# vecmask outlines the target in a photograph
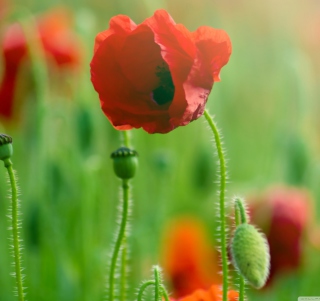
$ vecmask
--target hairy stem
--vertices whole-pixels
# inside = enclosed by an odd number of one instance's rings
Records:
[[[152,285],[155,285],[155,281],[151,280],[150,280],[146,282],[145,282],[140,286],[138,294],[137,301],[142,301],[143,294],[144,292],[147,288],[148,287]]]
[[[120,290],[120,301],[125,301],[126,299],[126,293],[127,285],[126,287],[127,277],[127,242],[126,237],[124,237],[121,244],[122,253],[121,256],[121,267]],[[125,146],[129,148],[130,146],[130,135],[129,131],[122,131],[123,135],[123,142]],[[125,193],[123,190],[123,194],[125,195]]]
[[[165,301],[169,301],[169,297],[167,292],[165,286],[161,284],[161,287],[162,295],[165,299]]]
[[[110,269],[109,284],[109,301],[113,301],[114,299],[115,272],[116,266],[117,263],[120,250],[126,235],[126,229],[128,217],[129,207],[129,187],[128,180],[122,180],[123,198],[123,203],[121,223],[120,226],[116,241],[114,250],[112,256]],[[122,278],[121,282],[126,280],[124,280]]]
[[[244,223],[247,223],[247,217],[246,213],[245,208],[241,199],[237,198],[235,201],[235,208],[236,226],[237,226]]]
[[[155,292],[154,297],[155,295],[155,301],[161,301],[161,281],[159,268],[156,266],[154,269],[155,288]]]
[[[246,214],[242,201],[240,199],[236,199],[235,202],[235,218],[236,226],[238,226],[243,223],[247,223]],[[238,272],[239,278],[239,297],[238,301],[244,301],[245,299],[245,281],[243,276],[239,273]]]
[[[14,262],[15,270],[15,274],[17,290],[18,298],[19,301],[23,301],[24,299],[23,285],[22,276],[22,271],[21,260],[20,249],[19,226],[19,222],[18,218],[19,214],[19,210],[17,190],[17,185],[14,173],[12,166],[12,163],[10,159],[6,159],[4,162],[5,166],[7,169],[10,181],[12,194],[12,210],[11,221],[12,225],[13,247]]]
[[[207,110],[205,110],[204,115],[211,129],[215,139],[215,142],[220,164],[220,181],[219,204],[219,211],[221,227],[220,231],[221,245],[221,258],[222,262],[223,282],[223,288],[222,286],[223,292],[223,301],[227,301],[228,285],[228,264],[227,253],[226,230],[225,204],[226,177],[226,167],[221,140],[220,137],[219,132],[213,120]]]
[[[126,267],[127,259],[127,246],[125,236],[122,243],[121,266],[121,276],[120,283],[120,301],[126,301],[126,289],[127,289],[126,285],[127,271]]]

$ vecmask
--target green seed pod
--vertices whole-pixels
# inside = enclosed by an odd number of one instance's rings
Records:
[[[251,285],[256,288],[260,288],[264,286],[269,275],[270,263],[270,258],[269,247],[266,239],[263,234],[258,231],[253,225],[247,224],[241,224],[236,229],[231,245],[231,252],[233,263],[239,272],[247,281]]]
[[[13,155],[12,138],[9,136],[4,134],[0,134],[0,160],[4,160],[9,158]]]
[[[128,148],[124,147],[122,147],[117,150],[111,154],[111,158],[113,159],[113,165],[114,171],[117,176],[122,179],[129,179],[133,177],[135,175],[136,169],[138,165],[137,152]]]

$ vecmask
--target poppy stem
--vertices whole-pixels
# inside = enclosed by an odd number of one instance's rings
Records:
[[[19,218],[19,208],[18,191],[17,184],[11,161],[9,158],[4,160],[4,164],[8,172],[9,177],[11,186],[12,197],[11,198],[12,203],[11,214],[11,224],[13,245],[13,249],[14,265],[15,271],[14,275],[16,279],[16,283],[18,299],[20,301],[24,301],[23,283],[22,278],[23,280],[22,270],[20,250],[20,244],[19,231],[20,225]]]
[[[161,284],[162,296],[163,297],[165,298],[165,301],[169,301],[169,297],[167,292],[165,286]]]
[[[154,285],[155,285],[155,281],[154,280],[150,280],[145,282],[140,286],[138,293],[137,301],[142,301],[143,294],[144,292],[149,286]]]
[[[206,109],[204,115],[212,132],[214,136],[218,155],[220,164],[220,171],[219,169],[220,177],[219,207],[220,223],[221,223],[220,227],[221,249],[222,266],[223,278],[223,288],[222,286],[223,293],[222,300],[227,301],[228,285],[228,263],[227,252],[226,231],[225,202],[226,180],[226,165],[220,136],[219,131],[213,120],[213,119],[210,115]]]
[[[124,145],[128,148],[130,148],[130,143],[131,145],[130,140],[130,134],[128,130],[124,130],[126,131],[123,131],[123,137]]]
[[[235,201],[234,208],[235,206],[235,221],[236,227],[240,225],[240,224],[247,223],[247,221],[245,209],[243,205],[243,201],[237,198]],[[244,301],[245,299],[245,280],[243,276],[239,273],[238,272],[239,278],[239,297],[238,301]]]
[[[163,296],[165,300],[165,301],[169,301],[168,293],[167,292],[165,287],[162,283],[161,271],[160,267],[156,265],[156,266],[153,267],[154,275],[154,280],[150,280],[143,283],[140,287],[138,292],[138,296],[137,301],[142,301],[143,294],[146,289],[153,284],[154,288],[154,295],[155,301],[161,301]]]
[[[120,297],[120,301],[125,301],[126,299],[126,293],[127,285],[126,287],[127,273],[127,268],[126,270],[127,264],[127,242],[126,237],[124,237],[121,246],[122,251],[121,260],[121,272]],[[130,135],[129,131],[123,131],[123,142],[126,147],[130,148]]]
[[[247,216],[245,208],[242,200],[238,198],[236,198],[235,203],[235,216],[236,226],[241,225],[239,224],[247,223]]]
[[[127,259],[127,246],[126,237],[124,237],[123,240],[122,244],[121,263],[121,273],[120,296],[120,301],[125,301],[126,299],[126,292],[127,288],[126,284],[127,276],[127,271],[126,267]]]
[[[121,248],[122,247],[126,237],[126,233],[128,217],[129,213],[129,180],[123,178],[122,183],[123,196],[122,205],[122,216],[120,226],[115,245],[111,260],[110,272],[109,281],[109,301],[114,301],[115,272],[120,251],[122,249],[122,252],[126,252],[126,248]],[[121,274],[121,288],[125,287],[125,275]],[[122,255],[122,260],[121,264],[125,265],[126,259],[125,261]],[[121,295],[124,296],[126,293],[121,291]],[[125,271],[125,266],[122,266],[122,271]]]
[[[155,266],[154,269],[155,288],[155,301],[161,301],[161,280],[159,268],[158,266]]]

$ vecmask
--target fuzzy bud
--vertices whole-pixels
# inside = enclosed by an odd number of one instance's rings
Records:
[[[270,256],[269,247],[266,239],[263,234],[258,231],[253,225],[247,224],[241,224],[236,229],[231,245],[231,254],[235,266],[241,275],[255,288],[260,288],[264,286],[269,275],[270,263]]]
[[[115,151],[111,154],[111,158],[113,159],[113,165],[114,171],[117,176],[122,179],[128,179],[132,178],[135,174],[138,163],[137,155],[138,155],[136,151],[125,147],[121,147]]]
[[[9,136],[4,134],[0,134],[0,160],[5,160],[11,157],[13,153],[12,140],[13,139]]]

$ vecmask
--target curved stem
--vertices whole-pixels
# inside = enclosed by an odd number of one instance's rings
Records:
[[[240,224],[247,223],[246,214],[243,204],[243,203],[240,199],[236,199],[235,202],[235,215],[236,227],[240,225]],[[245,286],[245,281],[243,276],[239,273],[238,272],[239,278],[239,297],[238,301],[244,301],[245,299],[245,290],[244,292]]]
[[[223,283],[223,301],[227,301],[228,285],[228,263],[227,254],[226,231],[225,208],[225,201],[226,179],[226,167],[221,140],[220,137],[219,132],[213,120],[207,110],[205,110],[204,115],[211,129],[214,136],[218,155],[220,163],[220,185],[219,202],[220,208],[219,208],[221,227],[220,233],[221,241],[221,255],[222,261]]]
[[[18,297],[19,301],[24,301],[24,296],[22,278],[22,268],[21,264],[20,245],[19,231],[18,208],[19,210],[17,191],[17,186],[15,177],[14,172],[12,167],[12,163],[10,159],[6,159],[4,162],[5,166],[7,169],[10,181],[12,193],[12,213],[11,220],[12,224],[13,246],[13,251],[15,267],[15,274],[16,282]]]
[[[236,226],[237,226],[244,223],[247,223],[247,216],[243,202],[241,199],[237,198],[235,201],[235,208]]]
[[[138,294],[137,301],[142,301],[143,294],[147,287],[152,286],[150,285],[155,285],[155,281],[151,280],[148,281],[142,284],[139,290]]]
[[[169,301],[169,297],[167,292],[165,286],[161,284],[161,287],[162,295],[165,299],[165,301]]]
[[[114,299],[114,293],[115,275],[115,271],[118,258],[120,250],[126,235],[126,227],[128,218],[129,206],[129,187],[128,180],[122,180],[123,197],[123,201],[122,216],[119,232],[117,237],[114,250],[112,256],[110,269],[109,284],[109,301],[113,301]]]

